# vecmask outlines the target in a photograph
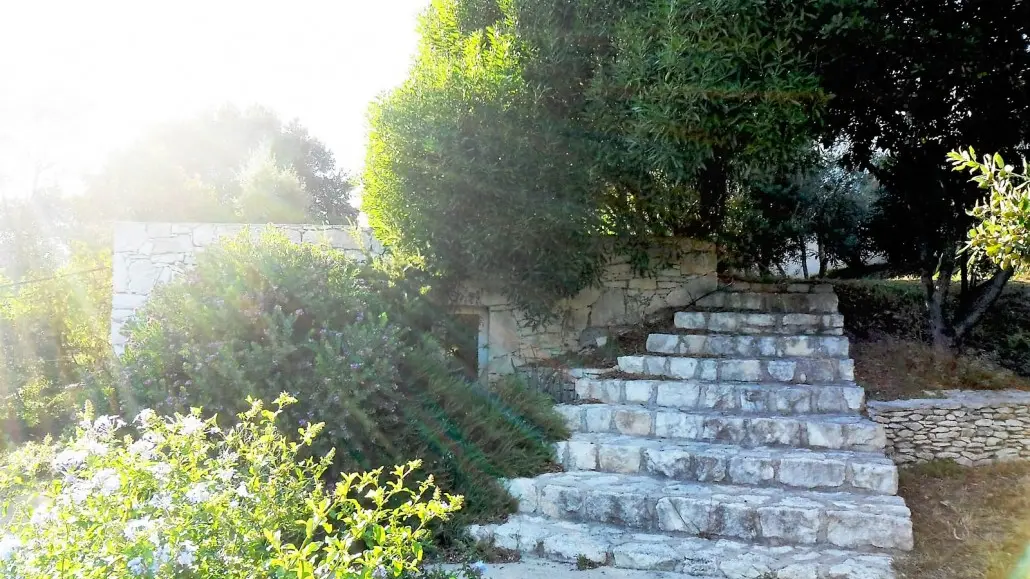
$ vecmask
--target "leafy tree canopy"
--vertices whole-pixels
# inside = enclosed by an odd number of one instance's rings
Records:
[[[1030,145],[1030,2],[1023,0],[876,0],[862,3],[860,22],[835,42],[820,44],[816,61],[823,88],[835,96],[827,113],[827,138],[845,138],[851,145],[851,160],[868,168],[885,188],[876,206],[871,232],[876,245],[894,266],[923,276],[934,339],[940,346],[955,345],[996,298],[1011,273],[1000,270],[982,284],[964,284],[963,308],[949,316],[942,309],[948,298],[950,280],[956,268],[966,271],[965,261],[956,258],[974,219],[967,213],[981,197],[981,192],[947,165],[947,152],[970,144],[1010,156],[1024,155]],[[888,154],[883,162],[873,162],[878,150]]]
[[[225,107],[187,120],[166,124],[150,130],[128,148],[113,155],[100,173],[90,181],[87,192],[93,211],[108,219],[183,221],[246,221],[252,219],[287,222],[342,222],[356,214],[348,202],[353,186],[336,166],[332,153],[297,122],[284,123],[273,113],[260,107],[242,111],[232,107]]]
[[[644,267],[642,250],[657,236],[692,234],[717,227],[731,181],[765,173],[805,144],[826,97],[816,78],[803,66],[808,56],[795,45],[803,28],[825,17],[824,3],[740,1],[695,2],[598,0],[573,3],[557,0],[435,0],[422,19],[420,52],[405,84],[373,106],[365,180],[365,205],[378,236],[396,249],[449,277],[463,279],[476,271],[530,311],[547,312],[555,299],[569,296],[596,279],[608,250],[630,250]]]

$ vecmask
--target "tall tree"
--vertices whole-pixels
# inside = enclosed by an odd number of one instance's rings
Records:
[[[273,112],[257,107],[242,111],[232,107],[225,107],[184,121],[165,124],[148,131],[129,147],[113,155],[101,172],[90,181],[87,194],[95,212],[107,219],[203,221],[240,221],[247,217],[239,212],[239,201],[244,195],[253,202],[268,201],[271,206],[248,210],[248,214],[260,214],[274,220],[337,223],[353,217],[356,213],[349,203],[353,186],[337,167],[330,151],[295,121],[285,125]],[[303,197],[290,192],[288,198],[278,199],[272,191],[258,196],[244,190],[255,182],[249,176],[255,157],[262,157],[283,172],[292,174],[302,187]],[[282,210],[272,214],[270,208],[277,207]]]
[[[851,145],[850,160],[869,169],[885,188],[877,204],[872,232],[878,247],[896,267],[920,275],[925,288],[931,336],[939,350],[955,347],[997,298],[1013,270],[997,268],[983,283],[969,284],[956,310],[949,310],[952,276],[957,270],[966,271],[965,256],[958,255],[972,222],[968,212],[983,195],[968,179],[948,168],[946,153],[969,145],[1015,157],[1030,148],[1030,2],[1023,0],[869,0],[860,9],[862,27],[819,47],[818,70],[827,91],[835,95],[827,116],[827,131],[831,138],[845,137]],[[877,150],[887,153],[886,162],[873,162]]]
[[[570,296],[595,279],[605,260],[604,245],[614,239],[617,249],[631,251],[637,264],[647,267],[644,250],[654,237],[717,230],[732,182],[767,173],[805,143],[826,97],[794,42],[812,18],[823,18],[806,2],[745,0],[682,2],[669,0],[435,0],[421,23],[421,51],[406,83],[374,106],[365,178],[365,205],[378,236],[400,252],[459,279],[477,271],[525,308],[548,312],[556,299]]]

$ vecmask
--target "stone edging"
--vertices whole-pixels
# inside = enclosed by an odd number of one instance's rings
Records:
[[[1000,391],[968,391],[950,390],[941,392],[943,398],[936,398],[867,402],[868,415],[886,429],[888,453],[897,464],[917,463],[943,459],[949,459],[968,466],[987,464],[998,461],[1030,459],[1030,392],[1010,390]]]

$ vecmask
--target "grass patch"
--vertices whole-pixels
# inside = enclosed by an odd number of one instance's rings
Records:
[[[913,512],[913,522],[915,533],[915,551],[896,557],[895,565],[901,579],[1027,579],[1030,575],[1012,576],[1013,571],[1030,542],[1030,463],[1009,463],[973,468],[964,468],[950,462],[935,462],[902,469],[900,492]]]
[[[857,382],[866,389],[868,397],[875,400],[886,400],[927,397],[926,391],[957,389],[989,390],[1012,389],[1030,390],[1030,380],[1003,367],[988,357],[971,353],[962,355],[941,357],[935,354],[930,346],[922,342],[886,337],[875,341],[855,341],[851,346],[851,356],[855,361]]]

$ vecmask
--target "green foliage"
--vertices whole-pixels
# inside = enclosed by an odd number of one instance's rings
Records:
[[[948,154],[956,171],[969,170],[980,189],[990,190],[988,199],[976,205],[971,211],[971,215],[979,221],[969,232],[969,249],[975,255],[985,256],[1005,270],[1030,267],[1030,174],[1025,158],[1022,173],[1017,172],[1012,165],[1007,165],[999,154],[985,155],[983,162],[976,161],[975,150],[971,148],[967,151],[954,151]]]
[[[325,434],[311,448],[318,454],[337,448],[334,473],[372,468],[421,457],[447,490],[469,497],[465,517],[501,514],[513,504],[495,477],[531,475],[549,467],[551,441],[564,434],[548,405],[517,390],[493,392],[464,380],[433,336],[449,320],[416,279],[394,279],[371,267],[346,260],[342,253],[325,246],[292,244],[280,233],[270,230],[256,239],[246,232],[200,254],[195,270],[157,290],[129,327],[129,340],[123,359],[132,399],[137,406],[150,406],[165,413],[200,406],[224,416],[234,416],[247,396],[266,399],[278,392],[289,392],[302,402],[284,410],[281,420],[288,432],[316,422],[326,422]]]
[[[125,423],[114,417],[87,418],[74,439],[53,457],[47,477],[40,477],[38,463],[31,463],[18,480],[35,480],[35,484],[17,489],[30,492],[29,499],[4,503],[5,534],[0,541],[0,576],[21,579],[40,579],[65,576],[118,578],[139,577],[279,577],[284,579],[402,577],[419,571],[430,523],[446,519],[463,506],[462,497],[442,494],[431,477],[418,483],[408,479],[421,464],[416,461],[391,470],[392,481],[381,481],[383,470],[343,475],[334,487],[324,477],[333,459],[332,453],[316,458],[302,457],[325,425],[313,424],[298,431],[299,442],[292,442],[276,428],[276,420],[296,400],[281,394],[273,411],[254,400],[235,426],[223,432],[213,418],[201,419],[199,410],[167,419],[145,410],[136,420],[138,436],[121,435]],[[9,483],[22,464],[6,462],[2,482]]]
[[[699,224],[719,221],[730,182],[763,174],[795,152],[811,132],[812,122],[826,99],[815,77],[804,70],[807,54],[796,49],[793,41],[819,10],[806,3],[733,0],[703,3],[600,0],[570,4],[548,0],[436,0],[422,18],[420,51],[407,81],[372,107],[363,206],[378,237],[406,259],[423,265],[453,283],[471,279],[505,294],[534,317],[547,316],[556,302],[597,281],[609,252],[628,252],[639,269],[656,266],[645,256],[654,239],[699,231]]]
[[[187,120],[155,127],[126,149],[111,156],[100,174],[91,179],[85,196],[88,201],[87,217],[124,220],[236,222],[260,218],[283,222],[344,222],[355,215],[349,199],[353,186],[337,168],[331,152],[296,122],[284,123],[272,112],[257,107],[242,112],[228,106]]]
[[[111,303],[110,253],[77,248],[66,264],[53,270],[44,268],[30,271],[20,284],[0,288],[0,405],[5,443],[41,438],[47,434],[59,434],[73,422],[74,414],[86,398],[101,400],[107,397],[97,384],[108,371],[110,358],[109,331]]]
[[[830,263],[841,263],[860,266],[868,249],[866,232],[872,204],[877,196],[877,185],[868,172],[850,169],[843,163],[841,146],[816,147],[796,159],[772,180],[758,182],[731,193],[721,240],[726,254],[720,263],[744,270],[756,267],[760,273],[770,273],[774,266],[781,266],[792,260],[804,262],[810,242],[815,244],[820,266],[819,275],[825,275]]]

